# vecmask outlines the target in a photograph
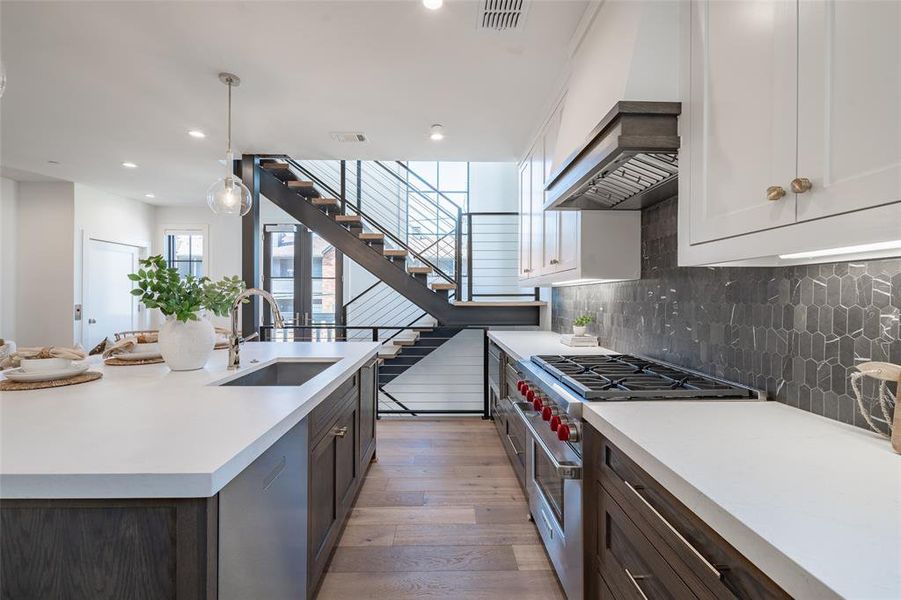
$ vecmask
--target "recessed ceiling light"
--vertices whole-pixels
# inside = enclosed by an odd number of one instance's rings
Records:
[[[423,6],[431,10],[435,10],[440,9],[443,5],[443,0],[422,0]]]
[[[151,193],[148,193],[143,196],[146,198],[151,199],[155,198],[155,194]]]
[[[193,129],[188,131],[188,135],[195,138],[200,139],[202,139],[206,137],[205,133],[199,130]]]
[[[127,161],[121,163],[121,166],[127,168],[132,169],[137,168],[138,165],[132,162]]]
[[[430,139],[434,141],[440,141],[444,139],[443,126],[439,124],[433,124],[430,129]]]

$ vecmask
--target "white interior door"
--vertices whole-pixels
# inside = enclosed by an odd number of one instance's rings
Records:
[[[85,267],[83,321],[83,345],[90,349],[115,332],[134,330],[137,326],[137,303],[135,297],[130,294],[133,286],[127,275],[136,271],[138,266],[139,248],[91,239],[87,241],[88,247]]]
[[[801,2],[799,10],[799,123],[798,176],[812,181],[812,190],[798,196],[798,219],[805,220],[901,201],[901,2],[867,0],[858,2],[834,1]]]
[[[781,0],[710,1],[690,2],[691,19],[690,110],[690,240],[695,244],[790,224],[795,221],[795,198],[788,186],[795,175],[797,138],[796,98],[797,4]],[[783,186],[786,195],[774,201],[767,200],[767,189],[772,186]]]

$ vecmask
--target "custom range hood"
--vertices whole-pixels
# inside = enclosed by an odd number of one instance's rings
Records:
[[[656,203],[677,194],[678,156],[679,140],[676,120],[682,109],[679,102],[649,102],[621,101],[616,104],[590,134],[584,145],[571,155],[553,172],[545,189],[547,198],[544,208],[548,210],[637,210]]]

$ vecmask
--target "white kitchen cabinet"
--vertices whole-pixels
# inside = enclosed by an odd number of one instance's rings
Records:
[[[519,175],[519,278],[527,278],[532,274],[531,252],[532,236],[531,225],[531,210],[532,205],[531,192],[531,161],[528,157],[520,166]]]
[[[679,196],[679,263],[683,265],[737,264],[764,265],[898,255],[901,249],[862,249],[856,247],[901,240],[901,3],[870,0],[850,2],[816,0],[797,2],[781,1],[725,2],[690,0],[682,3],[682,100]]]
[[[561,215],[559,211],[543,211],[546,195],[544,188],[547,184],[553,168],[553,160],[560,123],[562,100],[553,113],[543,131],[539,143],[535,146],[540,146],[542,154],[542,192],[540,197],[543,215],[543,245],[542,262],[540,274],[547,274],[573,267],[573,264],[565,268],[560,261],[560,238]]]
[[[798,176],[808,178],[813,186],[808,193],[798,195],[798,220],[807,220],[858,210],[901,200],[901,2],[896,1],[832,1],[800,2],[798,12],[798,107]]]
[[[768,200],[767,189],[773,186],[786,186],[795,173],[796,112],[788,109],[795,104],[796,56],[795,6],[784,0],[752,0],[692,4],[692,66],[690,86],[692,121],[698,125],[691,149],[692,163],[704,166],[691,172],[692,190],[690,239],[694,244],[793,223],[795,219],[794,195],[788,193],[774,201]]]
[[[530,209],[531,215],[530,222],[531,232],[530,263],[534,274],[544,273],[544,212],[543,208],[544,190],[544,182],[543,149],[540,143],[535,145],[530,155],[531,169],[531,202]]]

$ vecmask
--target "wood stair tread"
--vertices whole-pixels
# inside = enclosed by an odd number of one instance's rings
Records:
[[[315,184],[311,181],[299,180],[294,180],[290,181],[287,181],[286,184],[289,188],[313,188]]]
[[[382,233],[364,232],[359,234],[358,235],[359,239],[364,240],[384,240],[385,234]]]
[[[457,288],[456,284],[452,283],[442,282],[431,283],[431,288],[434,290],[453,290]]]
[[[310,201],[314,204],[312,205],[321,206],[337,206],[339,203],[339,199],[335,198],[327,198],[321,197],[319,198],[314,198]]]
[[[382,358],[393,358],[397,356],[402,350],[402,346],[398,345],[391,343],[393,344],[385,344],[380,347],[378,352],[378,356]]]
[[[417,340],[405,338],[400,339],[395,338],[391,340],[394,345],[399,346],[411,346],[415,344]]]
[[[362,221],[362,216],[358,215],[335,215],[334,219],[338,222],[349,222],[353,223]]]
[[[426,266],[416,266],[412,267],[408,267],[407,271],[411,274],[428,274],[433,272],[433,268]]]
[[[383,255],[387,257],[406,257],[408,254],[407,250],[401,249],[383,249]]]

